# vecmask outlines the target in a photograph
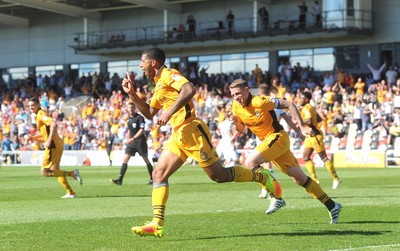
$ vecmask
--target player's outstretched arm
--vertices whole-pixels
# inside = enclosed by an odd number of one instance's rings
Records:
[[[283,113],[281,116],[286,122],[290,127],[291,128],[296,132],[299,137],[303,140],[305,139],[305,135],[302,132],[299,127],[297,127],[295,123],[293,121],[287,114]]]
[[[307,134],[310,132],[310,128],[307,127],[304,122],[299,111],[294,103],[281,99],[280,102],[278,109],[285,109],[285,108],[289,109],[289,112],[292,117],[299,123],[300,128],[303,133],[303,134]]]

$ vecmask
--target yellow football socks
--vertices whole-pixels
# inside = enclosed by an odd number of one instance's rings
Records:
[[[169,194],[169,188],[168,183],[153,183],[152,202],[153,213],[153,217],[152,221],[159,224],[161,226],[163,226],[164,220],[165,209]]]
[[[306,167],[308,172],[313,180],[316,181],[318,180],[316,175],[315,168],[315,167],[312,160],[308,160],[304,162],[306,162]]]
[[[65,177],[67,176],[72,177],[72,173],[71,171],[57,170],[49,170],[49,176],[52,177]]]
[[[74,194],[74,193],[69,184],[66,178],[67,177],[62,176],[58,176],[60,177],[57,177],[59,182],[64,188],[67,192],[69,194]]]
[[[318,199],[321,203],[323,203],[327,202],[330,198],[322,189],[320,185],[310,178],[309,177],[305,184],[302,185],[306,190],[314,199]]]
[[[334,180],[339,180],[339,178],[333,165],[333,163],[331,159],[328,158],[324,161],[325,165],[325,166],[329,172],[332,176]]]
[[[281,188],[278,182],[270,175],[265,174],[260,172],[255,172],[245,168],[242,166],[233,166],[232,169],[233,181],[238,182],[257,182],[261,184],[267,184],[267,188],[268,192],[273,194],[276,198],[281,198],[282,192]]]

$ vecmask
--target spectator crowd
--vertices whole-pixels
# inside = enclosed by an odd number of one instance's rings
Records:
[[[298,104],[299,97],[304,90],[312,93],[312,104],[323,119],[322,126],[327,138],[345,138],[351,125],[355,125],[358,135],[370,130],[375,133],[383,145],[390,147],[394,145],[396,138],[400,136],[400,68],[396,65],[368,66],[371,73],[352,74],[340,68],[318,75],[311,68],[281,62],[274,76],[267,71],[262,71],[258,65],[252,72],[208,74],[207,68],[197,69],[193,66],[189,69],[179,69],[197,88],[195,99],[197,113],[209,126],[213,136],[212,142],[218,150],[222,135],[230,135],[232,147],[236,153],[236,160],[232,154],[222,154],[227,163],[241,161],[240,149],[253,148],[256,141],[251,132],[237,133],[229,124],[227,115],[232,101],[228,87],[234,79],[242,78],[247,80],[250,88],[256,93],[259,85],[265,83],[277,92],[277,98],[282,98]],[[128,98],[121,88],[121,76],[114,74],[93,72],[73,81],[62,73],[58,72],[51,76],[32,75],[10,88],[1,82],[1,101],[0,132],[1,150],[6,151],[19,150],[23,151],[43,149],[41,142],[35,141],[31,142],[26,135],[34,133],[36,129],[34,116],[27,111],[27,99],[34,96],[40,99],[42,109],[46,109],[58,124],[58,133],[64,141],[65,150],[106,150],[108,137],[114,135],[113,150],[123,150],[127,131],[126,127],[127,115],[126,106]],[[146,120],[146,136],[150,147],[157,153],[171,133],[170,126],[156,126],[156,116],[153,121]],[[63,106],[73,98],[86,94],[88,101],[78,114],[64,114]],[[135,80],[138,95],[147,101],[151,98],[155,84],[143,78]],[[290,136],[296,139],[296,134],[291,130]],[[131,72],[133,80],[136,75]]]

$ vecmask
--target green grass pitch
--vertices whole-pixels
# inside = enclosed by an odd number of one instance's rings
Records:
[[[84,183],[82,187],[75,181],[69,178],[70,184],[79,196],[75,199],[59,199],[65,192],[56,179],[41,177],[39,167],[9,167],[3,166],[0,170],[0,250],[196,250],[381,250],[400,250],[400,169],[337,169],[338,173],[344,181],[338,190],[331,190],[332,181],[326,170],[319,168],[317,172],[323,189],[334,199],[343,205],[339,224],[331,226],[327,209],[316,200],[311,199],[303,188],[297,186],[286,176],[276,169],[277,179],[281,182],[287,206],[274,214],[270,215],[263,214],[270,201],[257,198],[261,187],[254,183],[242,183],[218,184],[211,182],[199,166],[184,166],[170,178],[170,195],[166,211],[165,236],[161,239],[153,237],[138,237],[131,233],[130,228],[134,225],[140,225],[151,218],[151,186],[147,185],[148,177],[146,167],[129,167],[122,187],[110,184],[109,179],[118,177],[119,167],[80,167]]]

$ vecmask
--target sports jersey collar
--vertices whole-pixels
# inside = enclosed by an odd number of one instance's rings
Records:
[[[154,78],[154,81],[157,82],[157,81],[161,76],[162,70],[167,67],[164,65],[161,67],[159,68],[161,69],[158,69]]]
[[[245,102],[244,106],[246,106],[246,107],[250,105],[251,103],[251,101],[253,97],[253,96],[249,91],[249,95],[248,98]]]

